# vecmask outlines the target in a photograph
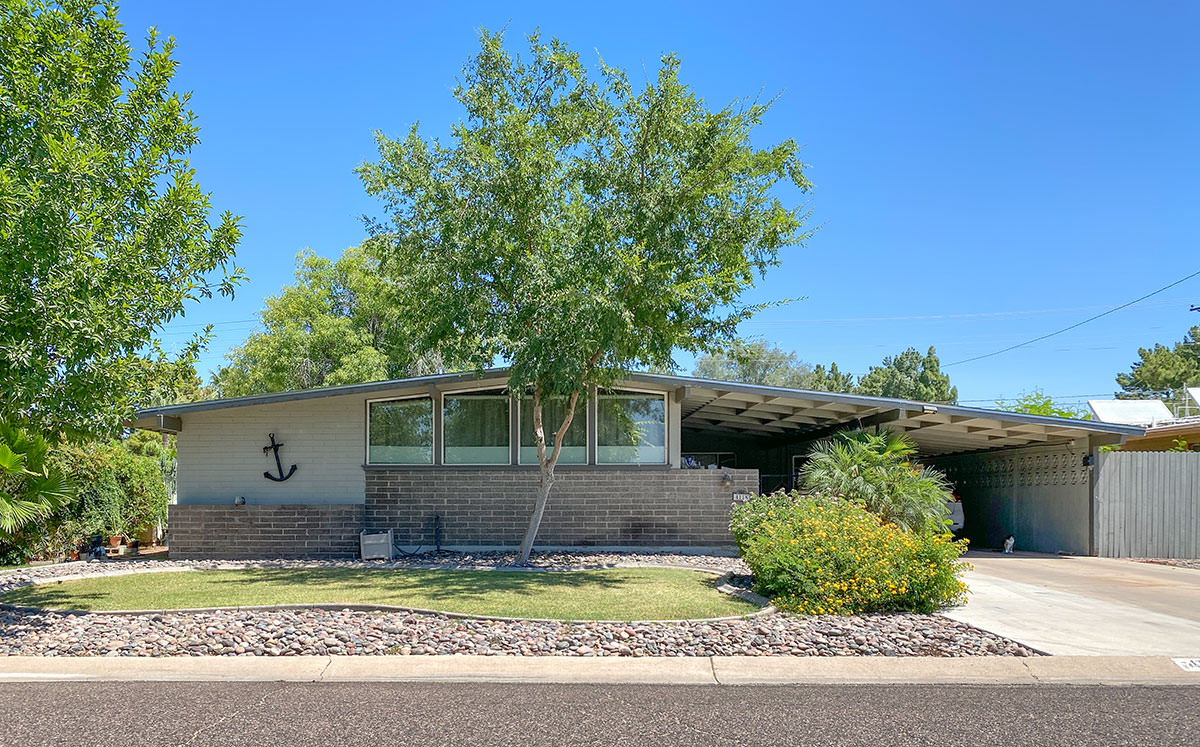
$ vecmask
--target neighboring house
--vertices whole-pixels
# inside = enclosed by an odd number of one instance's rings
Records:
[[[1104,422],[1138,425],[1147,429],[1143,436],[1129,438],[1121,447],[1121,451],[1174,451],[1185,450],[1200,451],[1200,415],[1176,416],[1160,399],[1145,400],[1089,400],[1089,406],[1095,419]],[[1187,410],[1194,412],[1200,405],[1200,388],[1190,388],[1185,391],[1189,401],[1180,406],[1180,414]]]
[[[611,391],[593,392],[568,432],[537,546],[728,548],[728,507],[740,495],[789,487],[813,442],[847,428],[887,428],[907,433],[920,447],[922,459],[947,470],[963,500],[966,533],[977,546],[997,547],[1011,531],[1022,549],[1097,553],[1092,469],[1098,449],[1144,433],[1140,427],[1070,420],[991,410],[650,374],[632,374]],[[168,406],[142,411],[135,427],[178,434],[178,504],[170,508],[169,531],[172,557],[259,557],[352,555],[362,529],[394,529],[404,546],[516,547],[531,513],[537,474],[529,401],[511,398],[503,368],[476,374],[452,374]]]

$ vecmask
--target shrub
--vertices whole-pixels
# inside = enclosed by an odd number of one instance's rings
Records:
[[[935,469],[910,462],[917,448],[907,436],[886,431],[878,434],[856,430],[816,444],[802,472],[803,485],[809,492],[843,496],[860,503],[887,523],[894,523],[904,529],[938,533],[946,531],[949,521],[946,502],[952,498],[951,487],[943,474]]]
[[[55,452],[52,458],[56,468],[67,475],[75,488],[75,499],[49,514],[29,523],[0,543],[0,554],[10,561],[57,557],[79,547],[87,537],[94,535],[136,535],[165,519],[169,498],[159,457],[135,454],[122,442],[64,447]]]
[[[929,612],[964,601],[966,586],[958,576],[967,565],[957,559],[966,549],[966,541],[955,541],[947,534],[905,531],[894,524],[887,524],[860,504],[843,498],[782,492],[755,498],[732,509],[731,529],[754,578],[755,589],[782,610],[803,614],[849,614],[884,611]]]

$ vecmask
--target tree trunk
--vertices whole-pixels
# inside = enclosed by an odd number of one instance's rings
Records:
[[[543,421],[542,397],[540,388],[535,388],[533,394],[533,424],[540,471],[534,509],[515,562],[518,566],[527,564],[538,532],[555,478],[554,472],[561,450],[564,437],[572,421],[579,396],[577,392],[571,395],[567,412],[561,425],[555,432],[555,443],[551,453],[547,454],[545,433]]]
[[[545,466],[541,466],[535,504],[533,513],[520,547],[516,564],[523,565],[528,562],[537,533],[541,523],[554,478],[552,466],[548,471]]]

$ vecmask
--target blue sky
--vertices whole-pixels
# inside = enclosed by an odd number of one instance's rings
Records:
[[[809,202],[818,232],[806,247],[784,251],[783,261],[751,295],[751,301],[806,296],[745,326],[745,334],[765,337],[815,363],[837,361],[844,370],[862,372],[889,353],[935,345],[946,364],[1056,330],[1200,270],[1200,139],[1200,61],[1192,35],[1200,23],[1200,5],[1187,3],[712,3],[379,3],[125,3],[120,16],[133,37],[152,25],[179,41],[177,87],[191,91],[204,138],[192,160],[216,207],[244,215],[245,236],[237,257],[250,279],[235,297],[194,304],[165,334],[170,347],[201,323],[215,322],[217,337],[200,364],[204,373],[245,336],[263,299],[291,281],[294,255],[306,246],[331,257],[362,239],[361,213],[378,213],[351,170],[374,155],[372,130],[400,134],[418,119],[429,134],[440,134],[460,113],[450,93],[462,64],[475,48],[477,29],[507,27],[514,46],[533,28],[564,40],[593,62],[598,51],[609,64],[652,72],[664,51],[681,55],[683,78],[714,106],[758,92],[781,97],[755,139],[764,144],[791,136],[802,144],[815,188]],[[1036,387],[1069,398],[1108,393],[1144,344],[1175,341],[1200,320],[1200,277],[1149,300],[1037,345],[948,369],[963,401],[983,404]]]

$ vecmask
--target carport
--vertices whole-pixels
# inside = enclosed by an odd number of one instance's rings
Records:
[[[675,383],[681,428],[680,449],[685,466],[759,469],[762,492],[792,487],[804,457],[815,442],[843,430],[884,428],[908,434],[919,447],[921,460],[946,472],[962,501],[965,519],[963,532],[975,547],[997,547],[1012,532],[1023,550],[1096,554],[1096,497],[1094,471],[1100,446],[1120,444],[1126,437],[1144,434],[1140,427],[1030,415],[979,408],[687,378],[639,374],[630,378]]]

